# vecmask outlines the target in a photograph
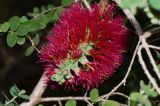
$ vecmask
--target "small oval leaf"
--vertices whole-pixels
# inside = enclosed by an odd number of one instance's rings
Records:
[[[33,39],[35,45],[38,45],[40,40],[39,35],[37,33],[36,35]]]
[[[33,10],[34,15],[35,14],[39,14],[40,12],[39,8],[38,7],[34,7]]]
[[[0,27],[0,32],[7,32],[10,26],[10,23],[8,22],[4,22]]]
[[[14,47],[17,41],[17,37],[14,32],[9,32],[7,36],[7,43],[9,47]]]
[[[61,2],[63,6],[69,6],[72,2],[74,0],[62,0]]]
[[[20,22],[23,23],[29,20],[28,19],[26,16],[23,16],[20,18]]]
[[[9,21],[10,25],[10,29],[13,31],[17,30],[20,24],[21,24],[20,19],[19,17],[16,16],[12,17]]]
[[[28,47],[25,53],[25,56],[28,56],[32,54],[34,50],[34,47],[30,46],[29,49]]]
[[[19,97],[23,99],[29,100],[29,96],[24,94],[25,95],[20,95]]]
[[[104,102],[102,102],[102,106],[120,106],[120,104],[116,101],[112,100],[108,100]]]
[[[76,106],[76,101],[74,100],[69,100],[71,101],[67,101],[65,105],[66,106]]]
[[[17,106],[13,103],[8,103],[10,104],[4,105],[7,106]]]
[[[28,34],[29,31],[22,23],[16,32],[17,35],[20,36],[24,36]]]
[[[26,37],[18,37],[17,40],[17,44],[22,45],[24,44],[26,39],[24,38]]]
[[[20,91],[15,85],[10,88],[10,93],[13,97],[18,95],[18,94]]]
[[[98,89],[94,88],[95,89],[92,89],[90,93],[90,97],[91,101],[95,103],[96,102],[97,102],[99,95]]]
[[[159,5],[160,1],[160,0],[149,0],[149,4],[152,5],[150,6],[156,10],[160,11],[160,3]]]

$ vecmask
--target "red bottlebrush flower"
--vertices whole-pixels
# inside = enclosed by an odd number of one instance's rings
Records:
[[[39,55],[40,61],[44,63],[45,67],[46,74],[48,78],[48,81],[57,84],[63,85],[68,88],[75,89],[79,89],[79,87],[83,88],[88,90],[89,89],[97,86],[103,82],[103,81],[111,76],[123,61],[123,55],[124,51],[126,51],[128,43],[128,32],[127,28],[123,24],[123,17],[119,14],[113,14],[116,6],[113,2],[108,8],[104,14],[100,13],[100,10],[97,4],[94,5],[90,11],[82,6],[81,3],[73,3],[71,7],[64,10],[58,22],[53,26],[52,33],[48,36],[48,40],[47,44],[43,46]]]

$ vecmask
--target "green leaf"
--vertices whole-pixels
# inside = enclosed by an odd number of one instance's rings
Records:
[[[37,106],[45,106],[41,104],[40,104]]]
[[[26,90],[22,90],[18,93],[18,97],[28,100],[29,100],[29,96],[25,94],[26,92]]]
[[[157,65],[157,66],[160,71],[160,64]]]
[[[130,8],[130,7],[132,4],[131,0],[123,0],[120,5],[122,8]]]
[[[149,96],[150,95],[152,97],[157,97],[158,95],[159,94],[155,91],[153,90],[155,89],[151,89],[150,92]]]
[[[50,9],[54,7],[54,5],[50,4],[48,4],[47,7],[47,9]]]
[[[26,16],[22,16],[20,19],[20,22],[23,23],[27,21],[28,21],[28,20]]]
[[[133,6],[133,7],[130,8],[131,13],[134,15],[136,15],[137,12],[137,8]]]
[[[63,6],[68,6],[74,1],[72,0],[62,0],[61,3]]]
[[[10,26],[10,23],[8,22],[4,22],[0,27],[0,32],[7,32]]]
[[[94,88],[95,89],[92,89],[90,93],[90,97],[91,101],[95,103],[96,102],[97,102],[99,95],[98,89]]]
[[[160,11],[160,3],[159,5],[160,1],[160,0],[149,0],[149,4],[152,5],[150,6],[156,10]]]
[[[36,35],[33,39],[34,44],[37,45],[39,44],[40,39],[38,34],[36,34]]]
[[[17,41],[17,37],[15,33],[13,32],[9,32],[7,36],[7,43],[9,47],[14,47]]]
[[[34,20],[30,21],[27,21],[22,24],[23,26],[24,24],[24,26],[28,31],[29,32],[34,32],[40,29],[41,27],[41,25],[37,22]]]
[[[11,87],[10,89],[10,93],[14,98],[14,96],[18,96],[18,95],[20,91],[15,85]]]
[[[41,6],[41,12],[44,12],[46,10],[45,6]]]
[[[57,21],[59,17],[58,12],[56,11],[53,16],[52,20],[55,21]]]
[[[82,55],[78,60],[82,65],[83,63],[83,65],[87,63],[88,61],[87,57],[84,55]]]
[[[38,17],[34,20],[41,25],[41,29],[44,29],[48,23],[49,22],[49,18],[45,15],[42,15]]]
[[[72,70],[75,71],[75,74],[77,70],[78,71],[80,69],[78,65],[78,62],[74,62],[72,66],[71,67]]]
[[[32,54],[34,50],[34,47],[30,46],[29,49],[28,47],[25,53],[25,56],[28,56]]]
[[[27,100],[29,100],[29,96],[24,94],[23,95],[19,95],[20,98]]]
[[[42,26],[37,22],[33,20],[31,21],[27,20],[29,21],[26,21],[20,25],[20,26],[16,32],[18,36],[24,36],[28,34],[30,32],[34,32],[40,29],[41,29]]]
[[[102,106],[120,106],[120,104],[116,101],[112,100],[108,100],[104,102],[102,102]]]
[[[21,24],[17,31],[16,30],[16,34],[19,36],[23,36],[22,37],[27,35],[29,31],[24,25],[25,24]]]
[[[50,22],[51,22],[55,21],[54,16],[55,12],[51,12],[53,11],[49,12],[45,15],[48,17],[49,21]]]
[[[64,80],[65,76],[62,72],[59,72],[55,74],[51,77],[52,82],[53,81],[55,81],[59,83],[60,84],[64,83],[65,79]]]
[[[58,7],[55,11],[52,17],[51,17],[51,13],[49,13],[47,14],[52,18],[49,20],[57,21],[58,20],[60,15],[63,11],[63,8],[62,7]]]
[[[143,81],[140,82],[141,91],[142,91],[147,95],[153,97],[157,97],[158,95],[159,94],[155,91],[154,90],[151,85],[152,84],[145,85]]]
[[[39,14],[40,12],[39,8],[38,7],[34,7],[36,8],[33,8],[33,13],[35,14]]]
[[[145,99],[146,97],[138,92],[133,92],[133,94],[132,92],[130,96],[131,100],[136,101],[140,101],[141,99]]]
[[[100,101],[96,104],[98,104],[98,106],[102,106],[102,101]]]
[[[129,8],[129,9],[134,7],[135,8],[139,7],[140,8],[144,7],[146,4],[146,2],[142,0],[123,0],[120,5],[122,8]]]
[[[18,37],[17,40],[17,44],[22,45],[24,44],[26,39],[24,38],[26,37]]]
[[[148,98],[147,99],[146,97],[145,102],[142,103],[146,106],[152,106],[152,105]]]
[[[10,29],[13,31],[17,30],[17,29],[21,23],[20,20],[20,18],[16,16],[12,17],[9,21],[10,25]]]
[[[63,11],[63,7],[58,7],[57,10],[58,15],[62,15],[61,14]]]
[[[67,101],[65,105],[66,106],[76,106],[76,101],[74,100],[69,100],[71,101]]]
[[[134,16],[137,12],[137,8],[142,8],[146,6],[147,4],[147,2],[143,0],[122,0],[121,4],[119,5],[123,8],[126,9],[127,8],[128,10],[129,8],[132,13]]]
[[[158,56],[156,56],[159,60],[160,58],[160,53],[156,51],[156,55]]]
[[[148,106],[152,106],[149,100],[146,95],[143,95],[137,92],[133,92],[132,94],[131,92],[130,98],[133,102],[134,101],[141,103],[143,105]]]
[[[26,90],[21,90],[19,93],[19,95],[22,95],[26,93]]]
[[[8,103],[10,104],[4,105],[7,106],[17,106],[13,103]]]

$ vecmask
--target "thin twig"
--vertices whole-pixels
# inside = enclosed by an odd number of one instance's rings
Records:
[[[126,74],[122,81],[108,93],[101,96],[98,100],[99,101],[103,101],[101,100],[107,99],[121,86],[124,84],[125,86],[126,79],[127,79],[130,72],[133,64],[138,50],[140,43],[140,41],[138,41],[136,48],[134,52],[129,66]],[[89,106],[91,106],[90,104]],[[93,104],[93,103],[92,102],[92,104]]]
[[[156,74],[160,81],[160,73],[155,61],[153,58],[153,57],[149,48],[149,46],[147,42],[146,43],[146,39],[150,36],[151,36],[151,33],[144,33],[144,35],[140,37],[140,39],[142,43],[143,48],[145,49],[148,56],[150,60],[151,65],[152,63],[153,69],[154,70]]]
[[[4,105],[6,106],[15,101],[15,99],[19,96],[14,96],[11,100],[7,101]]]
[[[111,94],[114,95],[119,95],[128,99],[129,101],[130,97],[120,92],[115,92]]]
[[[146,32],[150,32],[151,34],[155,34],[160,32],[160,27],[156,27],[156,28],[151,29]]]
[[[160,90],[156,82],[149,72],[149,70],[148,70],[144,61],[142,57],[141,51],[142,51],[143,46],[141,45],[138,50],[138,54],[137,52],[139,59],[139,61],[144,71],[144,72],[151,83],[155,89],[158,93],[160,96]]]
[[[143,34],[143,33],[142,29],[140,25],[136,19],[128,9],[122,9],[125,14],[130,21],[133,25],[136,31],[136,32],[139,36]],[[121,1],[121,0],[114,0],[120,7]]]
[[[40,14],[37,15],[32,18],[31,20],[33,20],[42,15],[54,10],[58,8],[62,7],[64,6],[60,6],[58,7],[52,8],[40,13]],[[40,52],[40,50],[35,46],[34,42],[29,35],[28,38],[30,40],[31,44],[35,49],[39,54]]]
[[[59,106],[63,106],[61,101],[59,99],[58,102]]]
[[[41,98],[40,102],[44,102],[55,101],[61,101],[74,100],[82,101],[86,100],[90,100],[90,98],[88,97],[48,97],[44,98]]]
[[[148,44],[148,47],[154,49],[160,50],[160,47],[159,47],[152,45]]]
[[[78,2],[80,0],[74,0],[74,2]]]
[[[58,8],[61,8],[65,6],[57,6],[59,7],[55,7],[44,11],[39,14],[34,16],[31,20],[33,20],[42,15],[54,10]]]
[[[118,95],[124,97],[128,99],[128,106],[130,106],[130,97],[120,92],[115,92],[111,94],[114,95]]]
[[[31,43],[31,44],[35,49],[39,54],[40,52],[40,50],[35,46],[34,42],[29,35],[28,38]]]
[[[86,1],[88,0],[82,0],[86,7],[91,11],[91,8],[88,2]]]
[[[87,91],[84,96],[85,98],[85,102],[89,103],[88,104],[88,105],[93,106],[94,106],[89,100],[88,98],[87,100]]]
[[[108,9],[109,1],[110,0],[101,0],[99,4],[100,10],[101,15],[102,14],[106,12],[105,11]]]

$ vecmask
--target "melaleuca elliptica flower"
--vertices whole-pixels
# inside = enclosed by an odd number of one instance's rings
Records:
[[[64,10],[64,11],[60,17],[59,21],[55,24],[50,35],[48,36],[48,40],[47,44],[42,47],[41,52],[39,56],[40,57],[40,61],[44,63],[45,67],[46,74],[49,82],[53,82],[55,84],[63,85],[68,88],[75,89],[81,88],[88,89],[92,88],[97,86],[112,75],[118,67],[123,61],[123,54],[127,47],[128,43],[128,33],[127,29],[123,24],[123,19],[122,15],[114,12],[116,5],[113,3],[109,6],[105,13],[101,14],[99,9],[98,4],[95,4],[90,11],[82,6],[81,3],[73,3],[71,7]]]

